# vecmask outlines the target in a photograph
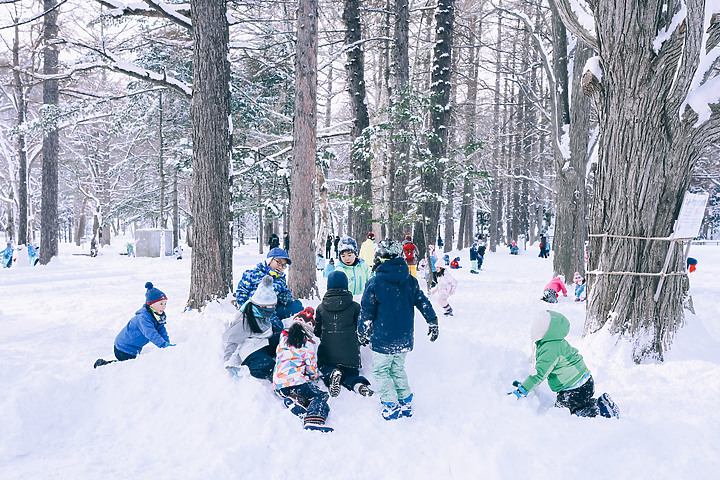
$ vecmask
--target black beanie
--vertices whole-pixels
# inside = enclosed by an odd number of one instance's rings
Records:
[[[335,270],[328,275],[327,288],[328,290],[333,289],[341,289],[348,290],[348,279],[345,273],[339,270]]]

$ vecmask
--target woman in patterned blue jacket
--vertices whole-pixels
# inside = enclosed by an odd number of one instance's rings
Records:
[[[269,275],[273,278],[273,288],[277,297],[276,315],[280,319],[288,318],[304,309],[303,304],[298,300],[293,300],[290,290],[287,286],[286,279],[284,272],[287,266],[292,263],[286,251],[280,248],[273,248],[268,253],[265,261],[257,264],[255,268],[246,270],[238,284],[235,294],[236,307],[240,308],[248,301],[260,284],[264,276]]]

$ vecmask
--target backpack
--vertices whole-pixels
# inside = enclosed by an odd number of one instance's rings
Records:
[[[416,248],[414,244],[409,242],[403,246],[403,255],[406,262],[409,265],[417,263],[416,252]]]

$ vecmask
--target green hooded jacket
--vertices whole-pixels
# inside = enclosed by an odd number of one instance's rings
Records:
[[[529,392],[536,386],[547,378],[549,386],[553,392],[559,392],[577,383],[588,370],[581,355],[576,348],[572,347],[565,339],[570,329],[570,322],[565,316],[557,312],[547,310],[551,317],[547,331],[541,339],[536,342],[536,374],[528,376],[522,383],[523,387]]]
[[[364,291],[365,285],[373,273],[371,267],[364,261],[358,257],[356,257],[356,261],[354,265],[349,266],[344,264],[342,261],[338,261],[334,269],[344,272],[348,279],[348,289],[352,295],[361,295]]]

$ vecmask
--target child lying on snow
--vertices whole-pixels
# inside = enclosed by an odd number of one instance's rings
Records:
[[[533,320],[531,331],[531,337],[534,343],[536,374],[528,376],[523,382],[516,381],[512,383],[517,389],[507,394],[514,394],[519,399],[526,396],[536,386],[546,379],[552,391],[557,393],[556,407],[564,407],[569,409],[571,414],[583,417],[594,417],[598,415],[608,418],[619,418],[619,409],[608,394],[604,393],[597,399],[592,398],[594,391],[594,381],[579,352],[565,340],[570,328],[569,320],[563,315],[557,312],[547,310],[539,313]]]
[[[276,361],[273,373],[273,383],[277,394],[286,400],[286,404],[293,413],[304,418],[304,429],[331,432],[332,428],[324,425],[329,412],[328,399],[328,394],[317,387],[311,382],[321,376],[318,368],[313,337],[313,327],[314,319],[307,309],[294,316],[291,326],[282,331],[276,355]]]

